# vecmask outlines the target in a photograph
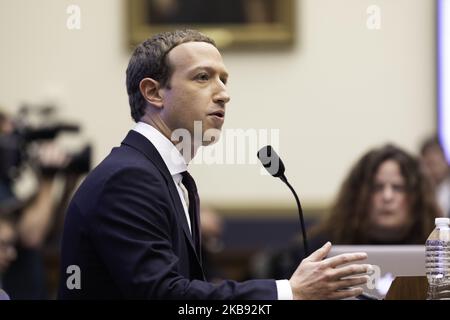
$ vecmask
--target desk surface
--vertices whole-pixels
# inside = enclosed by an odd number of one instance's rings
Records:
[[[392,283],[388,292],[384,300],[426,300],[428,291],[428,282],[426,276],[404,276],[400,277],[396,277]]]

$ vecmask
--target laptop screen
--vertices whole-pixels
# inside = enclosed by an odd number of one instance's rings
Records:
[[[425,245],[334,245],[329,253],[328,257],[336,256],[343,253],[360,252],[366,252],[368,255],[368,259],[360,262],[361,263],[373,265],[373,270],[370,275],[370,282],[362,287],[365,292],[378,298],[383,299],[387,293],[391,284],[395,277],[400,276],[425,276]]]

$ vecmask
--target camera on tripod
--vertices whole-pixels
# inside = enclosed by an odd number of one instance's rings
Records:
[[[29,164],[33,168],[38,170],[42,175],[65,174],[76,174],[80,175],[89,172],[91,165],[91,157],[92,149],[90,144],[86,144],[79,151],[67,154],[67,161],[62,165],[48,165],[38,161],[35,153],[41,143],[54,141],[64,133],[79,134],[81,130],[79,125],[69,122],[61,121],[56,118],[56,108],[53,106],[23,106],[14,118],[9,118],[4,114],[0,114],[0,178],[4,183],[11,182],[20,175],[22,169],[25,164]]]

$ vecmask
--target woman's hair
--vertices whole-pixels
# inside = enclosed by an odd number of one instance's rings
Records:
[[[410,244],[424,243],[429,234],[433,230],[435,217],[439,216],[439,211],[434,199],[434,195],[428,181],[421,170],[418,160],[396,146],[389,144],[380,148],[369,151],[356,163],[343,183],[337,198],[331,209],[330,215],[316,231],[326,234],[335,244],[366,244],[370,242],[368,238],[370,225],[369,216],[375,176],[381,164],[387,160],[393,160],[398,164],[405,182],[405,189],[409,202],[410,217],[413,221],[411,229],[401,243]]]

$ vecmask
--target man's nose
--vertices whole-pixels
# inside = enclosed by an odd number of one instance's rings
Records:
[[[218,89],[213,98],[215,103],[221,104],[223,106],[229,102],[231,98],[230,97],[227,91],[227,90],[226,86],[222,83],[220,83]]]

